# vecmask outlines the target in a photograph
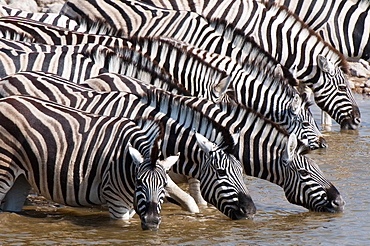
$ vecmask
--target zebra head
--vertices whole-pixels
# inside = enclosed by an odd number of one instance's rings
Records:
[[[157,143],[152,149],[152,153],[150,157],[143,157],[138,150],[130,146],[129,151],[134,163],[136,164],[136,180],[134,196],[134,208],[136,212],[140,217],[141,221],[141,226],[143,230],[157,230],[161,221],[160,215],[159,215],[165,195],[165,188],[167,184],[167,180],[168,176],[166,172],[168,170],[177,162],[179,156],[171,156],[163,160],[158,160],[158,151],[153,151],[158,149]]]
[[[292,108],[295,108],[295,112],[293,117],[300,126],[296,134],[303,143],[310,147],[311,150],[322,148],[326,148],[327,146],[326,141],[320,131],[309,107],[313,104],[308,98],[308,96],[306,93],[302,93],[300,98],[302,102],[299,106],[293,104],[299,104],[295,98],[292,102]]]
[[[204,199],[213,205],[223,213],[232,219],[252,218],[256,212],[256,208],[243,180],[243,169],[241,163],[231,154],[225,151],[225,147],[222,147],[212,142],[202,135],[196,132],[196,138],[200,147],[205,153],[205,161],[201,167],[201,171],[199,176],[201,193]]]
[[[314,83],[312,87],[315,94],[315,99],[318,106],[325,111],[338,123],[339,123],[342,129],[357,129],[359,126],[361,121],[361,117],[359,109],[354,99],[347,79],[341,68],[335,65],[324,56],[319,55],[318,62],[318,66],[323,74],[324,80],[322,83]]]
[[[316,163],[312,160],[303,155],[307,148],[303,146],[298,146],[296,135],[292,134],[289,136],[286,153],[283,156],[283,160],[285,172],[285,177],[282,186],[285,192],[286,197],[288,201],[294,204],[300,205],[312,211],[329,212],[336,212],[343,211],[345,203],[340,194],[333,184],[325,178],[323,174]]]

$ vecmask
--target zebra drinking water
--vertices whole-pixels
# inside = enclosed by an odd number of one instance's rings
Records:
[[[280,186],[284,189],[287,199],[294,204],[300,205],[310,210],[335,212],[344,210],[344,201],[336,188],[324,176],[315,162],[304,155],[307,151],[300,141],[297,141],[294,134],[290,135],[275,123],[252,110],[241,105],[233,105],[222,103],[216,105],[208,101],[181,96],[176,96],[179,100],[183,100],[194,107],[199,108],[228,129],[232,129],[239,132],[239,139],[236,146],[235,156],[243,163],[245,174],[267,180]],[[148,85],[144,85],[140,86],[136,81],[131,81],[132,85],[127,86],[127,80],[121,75],[109,73],[100,75],[85,82],[93,88],[107,91],[112,90],[126,90],[132,88],[136,90],[141,87],[145,91]],[[164,96],[157,99],[154,105],[160,105],[164,99]],[[161,112],[169,112],[176,115],[172,110],[161,107]],[[159,94],[161,89],[156,89]],[[305,192],[310,189],[309,193]]]
[[[157,161],[157,139],[160,133],[160,129],[156,122],[149,119],[134,121],[123,118],[100,116],[87,113],[36,98],[24,96],[14,96],[1,99],[0,104],[1,129],[0,138],[1,144],[0,153],[1,157],[0,170],[1,183],[0,198],[2,202],[6,194],[19,177],[23,176],[34,190],[48,199],[58,203],[73,206],[83,206],[107,204],[112,218],[121,219],[128,219],[134,215],[134,206],[141,218],[143,229],[157,229],[160,221],[159,214],[161,204],[165,195],[164,190],[167,181],[165,169],[170,167],[176,162],[177,158],[170,158],[166,161]],[[134,196],[144,197],[134,203]],[[131,144],[128,152],[127,146]],[[155,153],[150,156],[151,151]]]
[[[180,151],[180,161],[172,168],[177,172],[200,180],[202,194],[207,201],[215,206],[226,215],[233,219],[249,218],[253,216],[256,209],[243,180],[241,164],[229,152],[233,151],[233,139],[229,132],[197,109],[177,102],[167,103],[165,99],[161,104],[160,109],[170,108],[172,114],[165,115],[156,107],[151,104],[156,105],[156,94],[149,94],[152,99],[148,101],[139,94],[137,95],[119,92],[101,93],[71,83],[67,83],[57,76],[38,72],[24,72],[4,78],[0,84],[2,97],[17,94],[25,94],[39,97],[69,106],[88,111],[97,114],[132,118],[143,117],[152,117],[162,122],[164,129],[164,139],[161,143],[161,151],[164,156],[170,156]]]

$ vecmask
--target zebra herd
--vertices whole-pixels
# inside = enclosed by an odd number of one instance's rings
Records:
[[[326,212],[338,212],[344,209],[345,202],[333,184],[325,178],[315,161],[305,155],[311,150],[328,147],[310,111],[310,92],[319,107],[326,112],[344,129],[357,129],[360,123],[360,112],[348,85],[346,58],[352,55],[367,57],[356,52],[341,53],[325,39],[334,27],[329,24],[316,25],[317,33],[286,8],[271,1],[245,0],[231,1],[175,0],[67,0],[59,14],[31,13],[0,6],[0,192],[1,210],[19,212],[31,188],[36,192],[57,203],[75,206],[107,205],[112,218],[127,220],[137,213],[141,220],[142,229],[157,230],[159,226],[161,205],[165,198],[192,212],[199,212],[196,203],[210,203],[231,219],[253,218],[256,208],[243,179],[245,174],[272,182],[282,188],[288,201],[313,211]],[[291,0],[292,6],[298,9],[296,13],[306,13],[305,18],[314,24],[298,0]],[[175,183],[189,182],[191,196],[179,189]],[[364,46],[366,35],[361,41],[353,41]],[[351,36],[344,41],[350,47]]]

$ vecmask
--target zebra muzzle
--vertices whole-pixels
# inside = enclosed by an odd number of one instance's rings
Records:
[[[238,209],[234,210],[231,214],[230,218],[234,220],[245,219],[243,218],[251,219],[253,218],[255,213],[256,213],[256,207],[251,197],[245,193],[239,192],[238,195]]]
[[[141,222],[141,226],[143,230],[150,230],[154,231],[158,230],[161,219],[157,211],[158,204],[157,203],[149,202],[147,203],[146,212],[140,216]]]

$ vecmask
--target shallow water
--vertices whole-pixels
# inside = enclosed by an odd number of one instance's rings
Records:
[[[253,220],[232,221],[212,207],[201,207],[201,213],[194,215],[180,209],[176,205],[164,204],[162,211],[162,221],[159,231],[155,232],[141,230],[139,218],[136,216],[129,222],[111,220],[107,211],[95,208],[84,208],[33,206],[25,206],[25,214],[0,213],[0,245],[138,245],[318,245],[370,245],[370,167],[369,163],[370,141],[370,97],[356,96],[362,115],[362,126],[356,131],[350,131],[340,130],[338,125],[334,124],[330,131],[324,131],[329,148],[314,151],[309,154],[319,165],[326,176],[331,180],[341,193],[346,202],[344,213],[324,213],[310,212],[303,208],[287,202],[281,188],[263,180],[247,177],[246,182],[257,207],[258,211]],[[314,109],[315,118],[319,119],[318,111]]]

